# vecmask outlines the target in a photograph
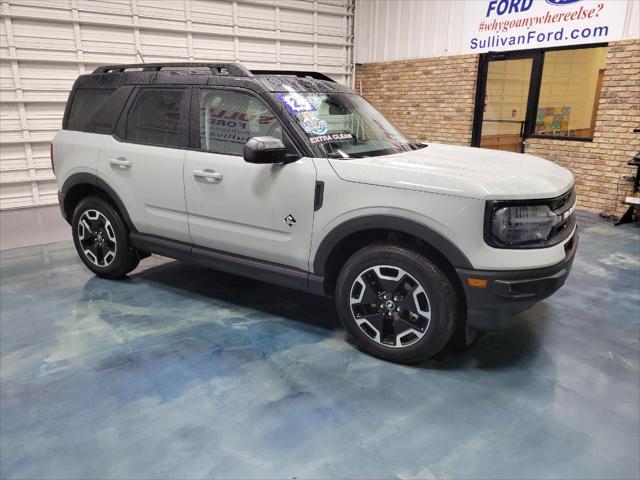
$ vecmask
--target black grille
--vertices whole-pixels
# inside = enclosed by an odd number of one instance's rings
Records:
[[[560,197],[552,200],[549,206],[555,214],[561,217],[567,214],[567,212],[572,212],[555,226],[551,231],[547,241],[552,244],[558,243],[566,238],[572,231],[575,226],[576,221],[574,208],[576,203],[576,195],[573,189]]]

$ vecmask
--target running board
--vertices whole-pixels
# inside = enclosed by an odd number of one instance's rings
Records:
[[[144,252],[156,254],[230,273],[286,287],[321,295],[325,295],[324,288],[324,278],[299,269],[275,263],[238,255],[198,246],[157,236],[134,232],[130,232],[130,239],[134,247]]]

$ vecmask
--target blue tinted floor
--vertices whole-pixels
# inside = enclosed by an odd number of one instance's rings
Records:
[[[81,265],[70,242],[3,251],[1,258],[1,478],[517,478],[638,478],[640,415],[640,229],[635,226],[617,228],[593,218],[582,219],[582,243],[568,284],[554,296],[515,319],[513,329],[484,337],[471,352],[413,368],[386,363],[361,354],[345,341],[330,300],[152,257],[126,282],[95,279]]]

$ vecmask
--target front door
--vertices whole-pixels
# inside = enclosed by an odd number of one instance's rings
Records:
[[[202,88],[192,104],[192,109],[199,109],[198,121],[199,149],[186,151],[184,173],[186,198],[191,238],[195,245],[307,270],[312,226],[316,171],[312,158],[304,158],[289,164],[253,164],[243,161],[243,147],[250,137],[271,136],[288,142],[280,122],[259,97],[247,91]]]
[[[537,71],[534,67],[534,63],[539,61],[540,54],[534,53],[525,55],[516,53],[488,54],[481,58],[479,69],[478,87],[472,146],[516,152],[524,152],[524,134],[531,119],[527,117],[528,103],[536,98],[531,89],[532,73]]]

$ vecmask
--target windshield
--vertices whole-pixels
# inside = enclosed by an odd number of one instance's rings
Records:
[[[358,158],[385,155],[413,150],[409,141],[371,105],[357,94],[331,93],[287,92],[276,95],[308,136],[312,146],[319,157],[342,158]]]

